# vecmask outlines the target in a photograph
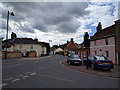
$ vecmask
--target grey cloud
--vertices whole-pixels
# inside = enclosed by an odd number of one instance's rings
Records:
[[[58,26],[58,30],[62,33],[75,33],[79,27],[80,25],[80,23],[74,19],[69,22],[64,22],[62,23]]]
[[[19,29],[25,32],[34,33],[34,28],[33,28],[28,24],[24,24],[23,26],[20,22],[19,26],[20,24]]]
[[[5,29],[7,28],[6,23],[6,21],[4,20],[2,20],[2,27],[0,28]]]
[[[30,23],[31,27],[31,28],[26,27],[26,28],[21,27],[26,30],[27,29],[35,28],[36,29],[40,30],[44,32],[49,32],[48,27],[50,27],[53,25],[57,27],[58,28],[54,28],[52,27],[52,30],[56,30],[61,33],[72,33],[76,32],[76,31],[80,26],[80,24],[77,24],[78,22],[76,17],[82,17],[87,14],[89,13],[89,12],[85,10],[88,6],[88,3],[86,2],[78,2],[74,3],[68,2],[38,2],[26,2],[12,2],[8,3],[3,3],[8,7],[13,7],[13,10],[15,14],[15,17],[11,19],[14,20],[16,22],[22,22],[26,21]],[[32,31],[34,30],[29,30]],[[28,29],[27,31],[29,31]]]

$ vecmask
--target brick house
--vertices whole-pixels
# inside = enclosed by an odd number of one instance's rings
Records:
[[[67,55],[70,53],[75,53],[78,47],[76,43],[75,44],[72,37],[71,40],[64,49],[63,53],[64,51],[64,53],[62,54]]]
[[[7,48],[7,52],[17,52],[15,51],[21,52],[23,56],[28,56],[33,57],[37,56],[37,57],[42,55],[46,55],[47,53],[47,46],[48,48],[49,44],[44,42],[39,42],[38,39],[26,38],[17,38],[16,34],[14,33],[11,34],[11,39],[6,40],[2,41],[3,52],[4,52],[6,48],[5,49],[6,45],[6,41],[7,43],[7,47],[9,44],[9,48]]]
[[[76,52],[80,57],[81,58],[86,58],[88,53],[88,57],[90,54],[90,49],[85,47],[84,48],[84,43],[80,43],[82,44],[78,45],[78,50],[77,48]]]
[[[82,43],[78,45],[78,50],[77,48],[76,52],[80,57],[81,58],[85,58],[90,55],[90,41],[88,32],[85,32],[84,39],[83,43]]]
[[[115,50],[115,24],[104,29],[102,29],[102,25],[101,22],[99,22],[97,27],[97,31],[94,35],[90,37],[90,55],[95,55],[93,54],[98,55],[103,55],[109,58],[109,60],[114,61],[112,62],[116,64],[117,63],[116,59]]]

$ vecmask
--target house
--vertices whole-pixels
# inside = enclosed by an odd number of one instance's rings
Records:
[[[81,58],[85,58],[90,55],[90,49],[85,47],[84,48],[84,43],[82,43],[78,45],[78,50],[77,48],[76,52],[79,56]]]
[[[94,35],[90,37],[90,55],[103,55],[109,58],[109,60],[113,61],[114,65],[115,64],[117,63],[116,59],[115,50],[115,24],[103,29],[102,30],[102,26],[101,22],[99,22],[97,27],[97,31]]]
[[[80,57],[81,58],[87,58],[90,54],[90,41],[88,32],[85,32],[84,39],[84,41],[80,44],[78,46],[78,50],[77,48],[76,52]]]
[[[63,49],[59,48],[57,48],[54,52],[55,54],[59,53],[60,54],[61,53],[62,55]]]
[[[17,51],[22,53],[23,56],[31,56],[31,57],[35,56],[33,57],[37,56],[41,56],[46,55],[48,50],[47,50],[49,46],[49,44],[44,42],[39,42],[38,39],[26,38],[17,38],[17,35],[16,34],[12,32],[11,37],[11,39],[6,40],[2,41],[2,45],[3,43],[2,47],[4,52],[5,50],[6,45],[8,47],[7,50],[9,52],[16,52],[14,51],[18,52]]]
[[[68,55],[70,53],[75,53],[78,47],[76,43],[75,44],[72,37],[71,40],[64,49],[63,53],[64,55]]]

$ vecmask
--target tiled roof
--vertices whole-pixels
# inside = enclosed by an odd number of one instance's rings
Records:
[[[4,40],[3,43],[7,41],[8,43],[19,44],[37,44],[38,42],[30,38],[14,38],[16,39],[11,40],[13,39]]]
[[[1,43],[6,43],[6,40],[8,43],[15,44],[38,44],[42,46],[47,46],[48,43],[43,42],[39,42],[31,38],[16,38],[12,40],[12,39],[5,40]]]
[[[103,38],[111,36],[114,36],[115,34],[115,25],[111,25],[113,26],[110,26],[95,33],[94,36],[91,36],[90,40],[94,40]]]

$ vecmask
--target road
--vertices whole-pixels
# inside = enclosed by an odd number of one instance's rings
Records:
[[[64,56],[56,55],[52,55],[54,56],[50,56],[38,58],[19,59],[3,60],[3,64],[2,66],[3,74],[2,72],[3,77],[2,78],[3,82],[0,86],[1,86],[4,88],[118,88],[118,81],[117,79],[104,77],[99,76],[85,73],[79,72],[69,69],[65,67],[60,64],[60,61],[65,59],[65,57]]]

